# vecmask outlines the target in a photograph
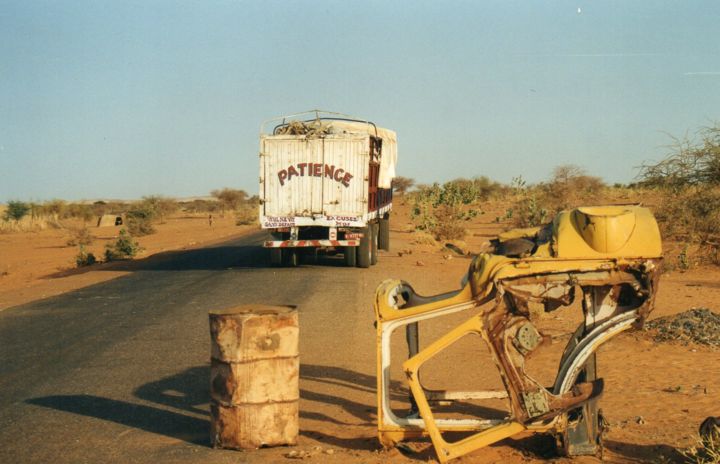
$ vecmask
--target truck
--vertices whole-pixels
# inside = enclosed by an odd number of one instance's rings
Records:
[[[378,249],[390,250],[390,219],[392,207],[392,181],[395,176],[397,160],[397,137],[394,131],[379,127],[371,121],[326,111],[313,110],[307,112],[277,117],[262,123],[260,131],[260,150],[259,221],[262,228],[271,232],[271,240],[264,241],[263,246],[269,250],[269,258],[272,265],[297,266],[301,254],[317,253],[321,250],[334,254],[342,254],[345,266],[367,268],[378,261]]]

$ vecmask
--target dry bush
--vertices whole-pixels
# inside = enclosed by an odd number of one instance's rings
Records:
[[[467,231],[464,222],[478,215],[479,211],[475,206],[481,199],[480,189],[474,180],[458,179],[441,185],[436,183],[430,186],[419,186],[417,191],[412,193],[411,200],[412,204],[411,217],[417,230],[425,231],[431,234],[437,239],[463,239]]]
[[[599,203],[600,197],[606,189],[604,182],[598,177],[587,175],[583,169],[574,165],[563,165],[555,168],[551,180],[530,187],[519,177],[514,179],[512,188],[516,198],[515,202],[505,215],[518,227],[528,227],[539,226],[553,219],[558,212],[575,207]]]
[[[43,230],[49,227],[60,228],[59,224],[55,219],[42,215],[37,214],[33,215],[32,211],[37,205],[31,203],[17,202],[9,202],[8,205],[1,208],[2,214],[0,217],[0,233],[28,232],[33,231]]]
[[[180,203],[183,210],[188,213],[213,213],[218,211],[221,209],[221,205],[219,201],[213,200],[207,200],[198,199],[187,202]]]
[[[656,209],[655,214],[664,238],[674,240],[684,244],[683,249],[678,257],[678,266],[682,269],[691,268],[693,263],[708,263],[720,265],[720,187],[709,188],[691,187],[681,191],[665,191],[662,200]]]
[[[395,193],[400,194],[398,195],[403,195],[409,191],[415,184],[415,180],[411,178],[401,177],[403,176],[396,176],[392,181],[392,187]]]
[[[165,197],[158,195],[154,195],[150,196],[144,196],[137,209],[141,209],[150,212],[151,219],[159,221],[161,223],[165,222],[166,217],[176,212],[179,208],[179,204],[174,199]]]
[[[658,163],[646,163],[642,166],[639,178],[642,185],[655,188],[660,194],[661,200],[656,211],[656,215],[664,237],[684,243],[683,250],[678,258],[680,268],[689,267],[695,262],[720,264],[720,126],[715,126],[701,129],[696,139],[675,139],[671,147],[672,153]],[[697,256],[690,255],[690,249],[696,250]]]
[[[437,242],[434,237],[430,234],[422,231],[417,230],[412,233],[412,243],[419,245],[424,245],[437,246]]]
[[[224,188],[220,190],[212,190],[211,195],[219,200],[224,210],[228,210],[233,211],[238,209],[245,201],[248,197],[247,193],[242,190],[228,188]]]
[[[679,452],[686,458],[688,463],[695,464],[720,464],[720,439],[716,436],[711,436],[706,438],[696,437],[694,445],[687,449]]]
[[[154,214],[155,216],[154,210],[146,205],[140,204],[126,213],[126,221],[128,230],[132,236],[143,236],[155,233],[155,229],[153,225]]]
[[[244,204],[235,210],[236,225],[247,225],[258,224],[259,218],[257,206],[253,206],[252,204]]]
[[[44,202],[42,205],[36,205],[35,209],[34,214],[43,215],[47,215],[52,216],[56,219],[62,218],[65,212],[66,208],[66,203],[64,200],[56,199]]]
[[[92,205],[80,203],[70,203],[65,205],[64,206],[63,211],[60,213],[62,218],[75,218],[80,219],[85,223],[90,221],[95,218],[96,215]]]
[[[71,230],[71,236],[66,243],[69,246],[78,246],[83,247],[92,244],[94,239],[87,227],[82,227]]]
[[[450,239],[463,239],[467,233],[464,222],[466,220],[463,212],[458,210],[457,206],[439,205],[435,210],[435,215],[437,222],[432,231],[437,240]]]
[[[701,128],[693,139],[686,135],[682,138],[671,137],[673,142],[668,146],[670,152],[666,158],[659,162],[647,162],[642,165],[639,176],[640,182],[648,186],[681,191],[690,186],[720,185],[720,126],[717,122],[714,126]]]

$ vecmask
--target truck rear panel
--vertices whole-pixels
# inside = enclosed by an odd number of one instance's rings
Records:
[[[278,228],[300,226],[348,227],[364,227],[370,215],[369,207],[370,155],[370,136],[339,134],[316,138],[308,138],[304,136],[284,135],[262,136],[261,141],[261,227],[266,228]]]

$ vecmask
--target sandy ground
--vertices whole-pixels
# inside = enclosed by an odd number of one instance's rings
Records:
[[[653,342],[647,333],[627,333],[616,338],[601,349],[598,360],[600,372],[607,385],[600,405],[611,426],[606,436],[605,462],[683,462],[676,449],[690,445],[701,421],[709,415],[720,415],[720,350],[704,346]],[[338,343],[332,330],[321,337],[301,340],[301,349],[313,363],[302,365],[301,374],[303,381],[301,435],[296,451],[309,453],[306,459],[315,462],[424,462],[435,458],[428,440],[409,444],[413,452],[395,450],[379,451],[376,436],[374,354],[370,345],[359,348],[349,343]],[[381,252],[379,265],[357,273],[365,310],[343,320],[339,332],[372,341],[372,316],[368,308],[377,283],[389,277],[407,279],[422,295],[456,290],[471,261],[424,239],[413,231],[405,206],[398,201],[392,227],[392,252]],[[8,272],[0,279],[0,308],[47,296],[120,275],[109,263],[79,274],[70,270],[76,249],[63,246],[67,234],[53,229],[28,236],[0,235],[1,272]],[[464,340],[429,364],[422,377],[428,386],[468,389],[500,387],[499,378],[483,347],[476,340]],[[679,313],[693,307],[707,307],[717,312],[720,307],[720,269],[711,267],[663,274],[653,318]],[[234,227],[231,220],[218,220],[211,230],[205,219],[174,218],[158,228],[158,234],[141,239],[147,254],[177,248],[192,247],[255,229]],[[584,457],[571,460],[552,455],[552,441],[545,436],[515,437],[462,458],[456,462],[582,462],[601,462],[595,457]],[[534,358],[528,370],[542,381],[552,377],[557,369],[558,354],[578,320],[577,308],[570,307],[551,313],[541,328],[558,341]],[[508,226],[494,221],[499,212],[487,211],[468,227],[469,234],[461,245],[472,251],[481,250],[487,239]],[[393,364],[393,407],[400,411],[408,407],[400,370],[404,340],[399,336],[393,345],[399,355]],[[471,315],[459,313],[420,329],[424,346]],[[291,449],[279,448],[238,455],[253,462],[283,461]],[[101,250],[104,242],[118,232],[110,229],[94,232],[98,239],[91,251]],[[486,413],[502,415],[502,403],[492,403]],[[349,364],[342,363],[354,354],[356,358]]]
[[[76,269],[75,258],[79,250],[77,246],[68,246],[67,242],[72,238],[73,230],[82,226],[80,221],[63,221],[64,228],[53,228],[32,232],[17,232],[0,234],[0,311],[6,308],[58,294],[125,275],[126,272],[115,270],[116,263],[97,264],[86,268]],[[172,250],[195,248],[231,238],[255,230],[255,226],[236,226],[233,215],[222,217],[213,214],[213,224],[209,225],[208,216],[203,214],[193,215],[179,214],[168,218],[164,223],[154,225],[157,233],[137,239],[143,249],[138,258]],[[95,241],[85,249],[101,260],[105,245],[116,240],[121,227],[88,227]]]

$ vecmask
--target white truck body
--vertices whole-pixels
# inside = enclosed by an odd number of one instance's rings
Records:
[[[369,267],[377,262],[378,250],[389,250],[389,223],[392,204],[392,185],[397,157],[397,140],[394,131],[379,128],[370,122],[358,120],[332,113],[332,117],[321,117],[319,113],[328,114],[317,110],[308,112],[316,117],[309,119],[296,118],[309,113],[275,119],[279,123],[268,133],[264,133],[265,122],[261,128],[260,143],[260,198],[259,217],[261,228],[271,230],[272,239],[264,241],[263,246],[270,249],[270,263],[278,265],[284,262],[292,266],[297,265],[301,253],[306,255],[313,249],[328,249],[332,253],[343,253],[346,266]]]
[[[338,227],[365,227],[368,222],[385,214],[391,209],[392,203],[383,204],[374,209],[370,203],[371,178],[370,174],[371,156],[371,137],[382,138],[382,154],[379,161],[380,175],[376,185],[389,189],[393,177],[397,150],[395,133],[366,123],[334,121],[327,123],[337,131],[319,137],[306,135],[276,135],[260,134],[260,223],[262,228],[270,229],[305,226]]]

